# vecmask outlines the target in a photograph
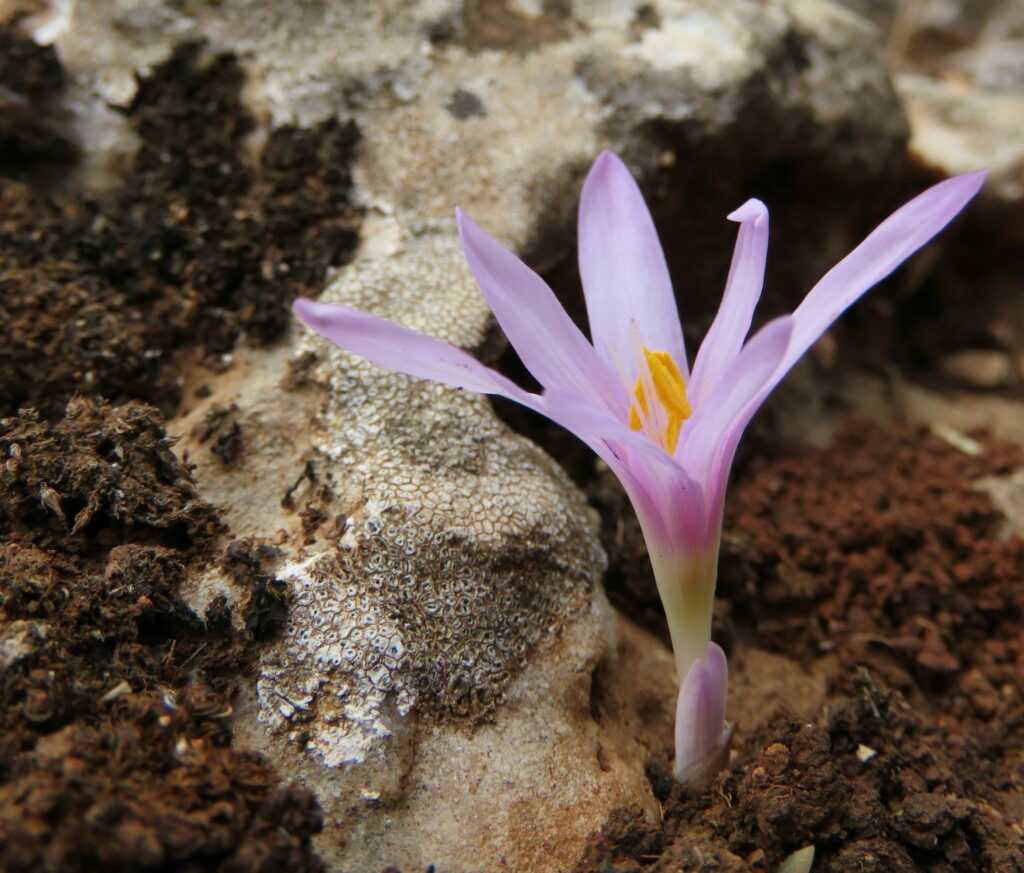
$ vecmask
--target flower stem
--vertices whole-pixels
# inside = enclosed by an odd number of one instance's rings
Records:
[[[651,559],[657,585],[668,623],[677,672],[677,682],[681,683],[694,663],[704,657],[711,638],[711,624],[717,573],[719,543],[717,539],[704,552],[666,553],[651,552]]]

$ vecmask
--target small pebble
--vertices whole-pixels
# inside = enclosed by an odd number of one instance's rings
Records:
[[[988,349],[964,349],[943,357],[940,362],[940,368],[946,375],[968,387],[989,389],[1005,386],[1012,380],[1013,368],[1009,355],[1001,351]]]

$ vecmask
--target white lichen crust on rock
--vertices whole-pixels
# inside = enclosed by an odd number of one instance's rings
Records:
[[[362,762],[375,738],[387,738],[389,730],[377,722],[391,711],[403,718],[415,707],[419,717],[479,719],[491,714],[534,645],[585,611],[605,565],[585,503],[560,469],[536,447],[495,420],[485,399],[380,369],[309,334],[297,348],[304,389],[322,391],[322,404],[312,428],[311,462],[318,475],[331,480],[347,522],[336,541],[318,539],[277,572],[296,592],[284,639],[268,650],[258,685],[262,719],[280,730],[295,718],[303,725],[308,749],[329,766]],[[440,235],[409,243],[401,257],[362,261],[342,273],[321,298],[383,312],[428,332],[473,346],[482,337],[487,319],[460,255],[439,249]],[[421,307],[403,291],[411,284],[437,307]],[[315,721],[302,716],[315,707]]]

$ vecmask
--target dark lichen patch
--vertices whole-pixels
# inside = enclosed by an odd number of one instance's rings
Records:
[[[46,422],[30,411],[1,422],[0,543],[0,870],[52,873],[83,871],[323,869],[308,845],[320,825],[315,802],[307,792],[279,785],[273,771],[259,756],[229,747],[232,685],[255,659],[254,637],[272,635],[288,602],[273,599],[274,582],[257,575],[242,615],[235,617],[224,598],[215,599],[200,618],[183,600],[179,592],[188,572],[215,558],[216,538],[222,532],[216,511],[197,494],[188,470],[173,455],[157,410],[137,404],[115,407],[76,399],[60,422]],[[225,558],[229,563],[250,552],[242,544]],[[267,555],[255,550],[256,570]]]
[[[455,90],[446,104],[446,108],[452,116],[460,120],[464,120],[475,117],[486,117],[486,111],[482,100],[475,94],[460,88]]]
[[[481,543],[397,508],[365,523],[353,547],[343,546],[313,566],[295,588],[292,616],[284,642],[288,663],[302,666],[278,677],[276,692],[289,699],[308,698],[305,669],[314,671],[322,688],[331,682],[331,705],[340,706],[350,699],[364,707],[373,695],[396,692],[400,705],[414,702],[420,719],[480,723],[493,718],[513,680],[550,629],[581,614],[592,594],[593,577],[583,570],[593,559],[586,541],[572,544],[582,552],[574,557],[565,544],[537,533]]]
[[[183,45],[141,81],[126,114],[140,144],[120,187],[98,202],[72,192],[46,198],[24,185],[0,177],[0,415],[31,405],[48,417],[57,417],[73,393],[116,400],[144,399],[169,412],[179,400],[175,350],[194,346],[211,356],[229,352],[242,337],[266,344],[280,337],[289,323],[289,303],[297,294],[318,295],[328,267],[346,262],[355,246],[360,215],[351,203],[352,183],[348,170],[359,136],[353,124],[330,119],[310,131],[288,126],[273,130],[254,164],[244,143],[255,124],[239,102],[244,75],[233,55],[208,53],[199,45]]]

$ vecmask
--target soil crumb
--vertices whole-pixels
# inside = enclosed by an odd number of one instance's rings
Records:
[[[309,791],[280,784],[272,769],[256,754],[231,747],[232,680],[248,668],[256,638],[267,639],[279,630],[288,607],[274,578],[260,568],[267,555],[252,543],[235,544],[224,560],[244,564],[234,577],[250,590],[234,619],[223,598],[213,602],[203,617],[193,613],[178,595],[186,574],[212,559],[221,527],[216,511],[198,495],[189,473],[172,452],[158,410],[135,403],[117,407],[76,398],[58,422],[48,422],[32,411],[0,421],[0,620],[0,869],[14,873],[73,873],[89,871],[322,871],[309,840],[322,827],[317,803]]]
[[[4,112],[0,136],[0,416],[31,405],[47,418],[57,418],[75,393],[115,401],[145,399],[169,414],[180,399],[177,351],[195,347],[212,360],[229,352],[241,338],[267,344],[281,337],[290,320],[289,304],[296,295],[318,296],[328,268],[347,262],[356,244],[360,215],[352,203],[350,165],[360,136],[354,124],[329,118],[313,130],[286,126],[272,130],[257,158],[246,154],[246,138],[256,126],[239,101],[245,75],[234,55],[210,53],[198,44],[181,44],[167,61],[139,79],[137,93],[125,112],[140,143],[120,188],[98,201],[70,192],[45,191],[24,181],[26,153],[70,157],[70,151],[38,144],[49,115],[34,108],[58,103],[65,78],[55,54],[10,31],[0,31],[0,90],[3,99],[34,107],[30,119]]]

